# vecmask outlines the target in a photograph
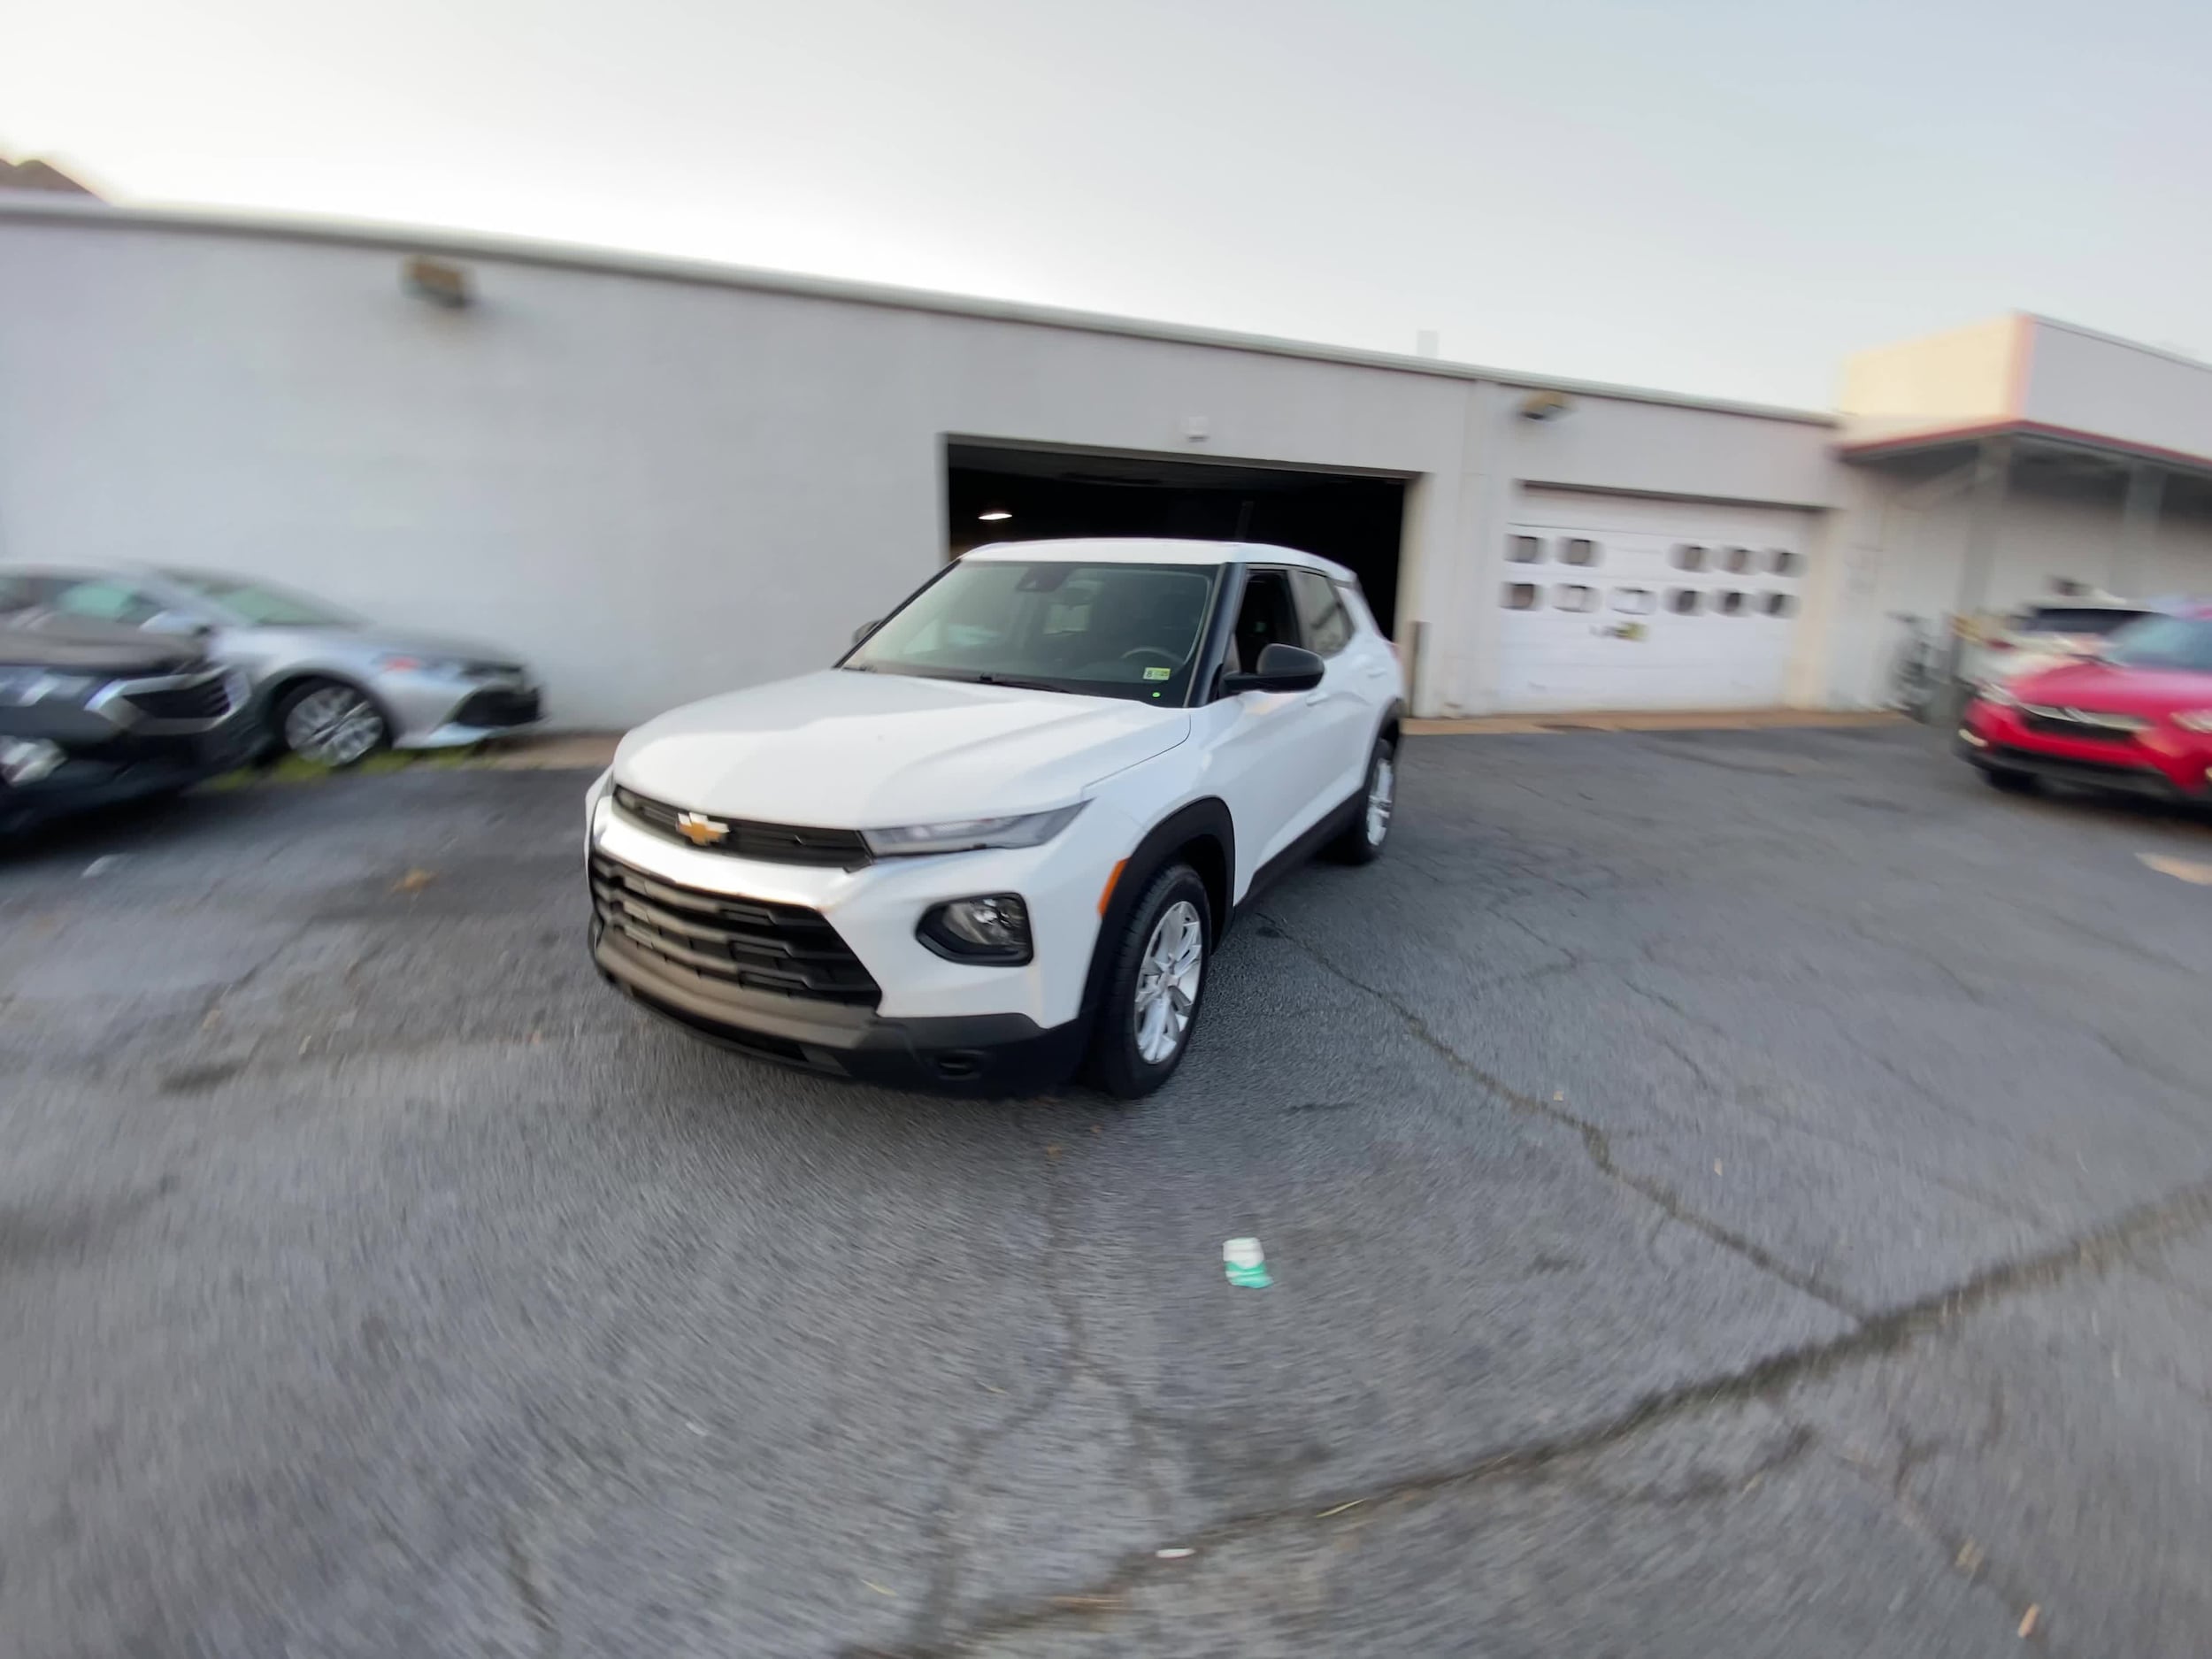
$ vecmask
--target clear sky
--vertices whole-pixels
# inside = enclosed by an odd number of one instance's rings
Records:
[[[123,202],[218,204],[466,227],[661,251],[1404,351],[1432,328],[1448,358],[1679,390],[1824,407],[1845,353],[2020,308],[2197,355],[2211,355],[2212,5],[2200,0],[1985,4],[1981,0],[0,0],[0,152],[50,155]]]

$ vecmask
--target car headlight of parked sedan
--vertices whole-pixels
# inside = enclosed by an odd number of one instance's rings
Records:
[[[519,665],[471,659],[425,656],[405,653],[381,654],[373,660],[379,672],[418,673],[468,680],[486,680],[518,676],[523,672]]]
[[[0,668],[0,705],[27,707],[45,702],[82,705],[105,681],[100,677],[57,672],[39,668]]]
[[[2191,732],[2212,734],[2212,708],[2177,712],[2171,716],[2173,724]]]

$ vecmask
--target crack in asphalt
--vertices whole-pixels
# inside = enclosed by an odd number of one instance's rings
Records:
[[[1706,1066],[1665,1033],[1652,1032],[1653,1040],[1687,1067],[1715,1096],[1725,1095],[1731,1108],[1792,1133],[1829,1144],[1874,1162],[1903,1165],[1903,1160],[1893,1152],[1840,1133],[1818,1123],[1770,1108],[1757,1100],[1748,1087],[1724,1089]],[[2047,1218],[2039,1212],[2021,1205],[1994,1191],[1932,1168],[1914,1168],[1913,1176],[2015,1220],[2040,1225]],[[1679,1004],[1617,972],[1614,976],[1625,989],[1685,1018],[1686,1022],[1725,1037],[1717,1026],[1686,1017]]]
[[[1605,1177],[1651,1202],[1675,1220],[1708,1238],[1782,1283],[1855,1320],[1865,1320],[1870,1311],[1848,1295],[1796,1269],[1754,1240],[1694,1210],[1667,1184],[1623,1168],[1613,1156],[1609,1136],[1604,1129],[1553,1102],[1517,1088],[1473,1064],[1435,1032],[1420,1015],[1394,998],[1346,972],[1271,915],[1266,918],[1282,936],[1332,976],[1389,1008],[1419,1041],[1521,1114],[1539,1118],[1571,1130],[1578,1136],[1591,1164]]]
[[[1997,1302],[2061,1282],[2078,1272],[2101,1273],[2147,1246],[2174,1240],[2212,1225],[2212,1179],[2186,1186],[2039,1252],[1993,1264],[1937,1292],[1866,1317],[1839,1336],[1786,1349],[1737,1370],[1653,1391],[1609,1418],[1562,1435],[1543,1437],[1483,1453],[1464,1463],[1408,1477],[1379,1488],[1334,1494],[1230,1517],[1176,1541],[1195,1552],[1195,1559],[1177,1563],[1186,1573],[1213,1551],[1276,1525],[1310,1524],[1335,1509],[1376,1506],[1401,1498],[1463,1490],[1508,1478],[1542,1479],[1674,1419],[1755,1401],[1770,1400],[1796,1385],[1825,1377],[1847,1365],[1896,1352]],[[901,1659],[950,1659],[986,1640],[1042,1627],[1066,1617],[1119,1609],[1133,1592],[1157,1574],[1159,1566],[1149,1548],[1128,1553],[1113,1570],[1079,1589],[997,1613],[933,1644],[897,1650]],[[1888,1483],[1892,1497],[1911,1472],[1908,1467]],[[2009,1600],[2020,1595],[2016,1586],[1994,1586]],[[879,1650],[847,1648],[850,1659]]]
[[[558,1627],[538,1580],[534,1563],[511,1520],[503,1527],[506,1573],[528,1622],[536,1633],[540,1659],[557,1659],[561,1650]]]
[[[929,1581],[917,1621],[913,1651],[930,1651],[949,1625],[956,1603],[965,1549],[958,1531],[966,1513],[969,1486],[993,1448],[1046,1417],[1078,1380],[1089,1380],[1114,1397],[1129,1420],[1136,1483],[1145,1496],[1155,1530],[1164,1532],[1171,1520],[1169,1497],[1153,1472],[1158,1451],[1149,1413],[1132,1383],[1093,1356],[1079,1301],[1063,1282],[1061,1267],[1073,1255],[1075,1244],[1065,1212],[1067,1202],[1060,1148],[1038,1141],[1046,1156],[1046,1200],[1041,1210],[1046,1236],[1041,1286],[1062,1328],[1064,1358],[1038,1394],[994,1426],[964,1432],[944,1486],[947,1496],[926,1538],[933,1555]],[[1017,1111],[1017,1125],[1028,1129],[1026,1110]]]

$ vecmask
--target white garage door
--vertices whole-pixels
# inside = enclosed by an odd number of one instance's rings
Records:
[[[1502,607],[1499,686],[1502,707],[1524,710],[1746,708],[1780,705],[1807,579],[1812,514],[1790,509],[1715,505],[1530,489],[1510,526],[1497,602]]]

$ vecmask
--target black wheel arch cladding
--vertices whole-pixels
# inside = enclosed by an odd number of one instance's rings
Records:
[[[1207,892],[1210,910],[1208,948],[1217,947],[1232,915],[1235,859],[1235,830],[1228,808],[1218,798],[1208,797],[1182,807],[1148,833],[1130,856],[1114,888],[1100,924],[1081,1004],[1087,1016],[1094,1012],[1103,991],[1111,949],[1128,925],[1134,909],[1163,867],[1178,861],[1190,864]]]

